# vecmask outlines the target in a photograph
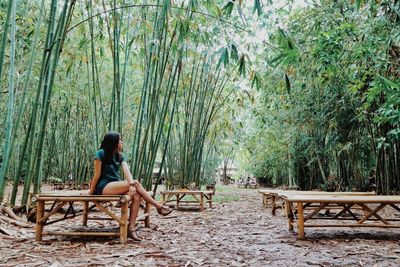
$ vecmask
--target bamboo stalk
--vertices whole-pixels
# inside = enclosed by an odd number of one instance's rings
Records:
[[[15,39],[16,31],[15,18],[16,8],[15,1],[11,1],[11,28],[10,37],[11,41],[10,48],[10,62],[8,82],[8,94],[9,92],[8,101],[7,113],[6,126],[6,132],[5,141],[3,149],[3,161],[0,170],[0,202],[2,202],[4,197],[6,174],[8,169],[10,156],[12,152],[12,140],[11,142],[13,126],[14,106],[15,99],[14,95],[15,75]],[[9,22],[7,20],[6,24]]]

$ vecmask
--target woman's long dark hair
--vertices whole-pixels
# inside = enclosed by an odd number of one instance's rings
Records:
[[[114,155],[118,156],[116,158],[118,162],[121,161],[122,156],[119,152],[118,150],[118,146],[120,139],[120,135],[119,133],[114,131],[109,131],[104,137],[101,144],[100,149],[103,149],[105,153],[105,162],[110,163],[113,158]]]

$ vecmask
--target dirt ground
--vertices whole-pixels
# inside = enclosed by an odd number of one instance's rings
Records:
[[[278,211],[276,216],[271,216],[269,209],[262,208],[262,196],[253,189],[229,188],[217,193],[216,199],[218,203],[202,212],[193,210],[175,211],[164,219],[152,211],[152,228],[139,228],[139,233],[144,240],[140,243],[129,240],[126,245],[120,245],[119,239],[99,238],[76,238],[45,236],[42,242],[34,242],[34,228],[21,228],[9,225],[0,225],[10,229],[12,235],[0,234],[0,266],[175,266],[348,266],[400,266],[399,231],[394,229],[385,230],[336,228],[332,229],[306,229],[307,240],[303,241],[297,240],[296,233],[292,233],[287,230],[286,221],[282,215],[282,211]],[[81,218],[71,220],[49,226],[57,228],[79,226]],[[116,225],[103,222],[91,222],[93,227],[116,227]]]

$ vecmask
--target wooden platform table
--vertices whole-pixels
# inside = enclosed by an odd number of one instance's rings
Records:
[[[263,205],[266,209],[268,207],[268,203],[271,202],[271,208],[274,210],[276,207],[276,197],[278,193],[283,192],[287,192],[288,190],[270,189],[262,189],[258,191],[263,197]],[[275,215],[275,210],[273,211],[274,214],[272,215]]]
[[[265,207],[269,206],[268,205],[268,202],[271,202],[271,214],[275,216],[276,214],[276,210],[278,207],[277,202],[280,200],[284,202],[285,202],[286,197],[292,195],[358,195],[362,196],[367,195],[375,195],[375,192],[338,192],[316,191],[308,191],[288,190],[259,190],[259,193],[263,194],[263,202]]]
[[[400,215],[400,196],[357,195],[345,195],[344,193],[335,195],[330,192],[330,194],[321,194],[309,195],[293,194],[287,195],[285,200],[288,204],[287,213],[289,230],[293,230],[293,221],[295,218],[293,208],[294,206],[297,210],[298,239],[305,239],[305,227],[368,227],[391,228],[400,228],[400,220],[398,216]],[[320,211],[328,209],[332,206],[341,207],[338,213],[324,214],[322,217]],[[391,213],[383,212],[384,207],[391,207]],[[310,223],[311,220],[320,220],[324,223]],[[360,209],[362,210],[362,214],[359,214]]]
[[[164,204],[168,202],[176,200],[176,207],[178,208],[181,203],[189,204],[192,203],[199,204],[200,211],[204,211],[204,202],[209,203],[209,206],[211,209],[212,205],[212,197],[215,193],[212,191],[188,190],[168,190],[170,191],[165,191],[161,192],[162,198],[162,203]],[[182,200],[187,196],[191,196],[195,199],[193,200]]]
[[[263,203],[264,207],[268,208],[268,204],[270,201],[271,210],[271,214],[274,215],[276,214],[276,210],[278,206],[277,204],[278,200],[282,200],[281,197],[286,195],[287,194],[310,194],[317,193],[317,194],[322,192],[326,193],[328,192],[322,191],[301,191],[295,190],[275,189],[263,189],[258,191],[259,193],[263,195]]]
[[[285,211],[286,216],[293,216],[293,214],[297,212],[295,208],[289,203],[285,200],[290,196],[295,195],[299,195],[322,196],[327,196],[331,195],[336,196],[376,196],[375,192],[338,192],[316,191],[290,191],[288,192],[281,192],[275,195],[275,193],[272,193],[273,197],[278,198],[284,201]],[[340,208],[342,207],[334,204],[330,204],[328,208],[328,205],[325,210],[327,214],[328,213],[329,213],[331,209],[335,209]],[[362,209],[359,207],[355,207],[352,209]],[[309,204],[304,207],[312,206],[312,204]],[[275,215],[275,212],[272,214]]]
[[[58,191],[56,192],[48,192],[35,195],[31,200],[37,203],[36,226],[36,230],[35,237],[36,241],[41,241],[43,235],[81,236],[119,236],[121,243],[126,244],[127,238],[129,205],[132,199],[129,195],[88,195],[86,191]],[[79,215],[83,215],[82,226],[87,226],[88,220],[115,220],[119,225],[119,233],[115,232],[86,232],[64,231],[60,232],[52,231],[44,231],[44,227],[51,224],[73,218]],[[105,218],[89,217],[89,213],[93,210],[94,206],[102,212],[109,216]],[[150,218],[149,214],[151,205],[146,202],[145,211],[145,226],[150,228]],[[66,212],[63,217],[50,220],[50,217],[56,213],[65,206],[68,207]],[[115,212],[107,203],[118,203],[120,207],[119,212]],[[75,206],[79,204],[83,206],[83,211],[77,211]],[[51,204],[50,210],[45,208]]]

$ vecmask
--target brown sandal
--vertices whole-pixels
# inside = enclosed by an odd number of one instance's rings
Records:
[[[157,209],[158,214],[163,215],[161,216],[166,216],[170,214],[173,210],[167,206],[164,205],[162,206],[161,207]]]
[[[141,240],[141,239],[138,235],[134,229],[133,230],[129,229],[128,230],[128,237],[132,238],[134,241],[140,242]]]

